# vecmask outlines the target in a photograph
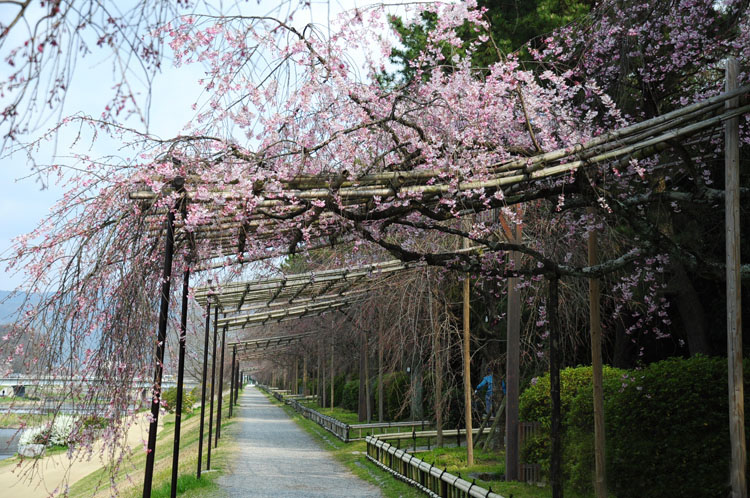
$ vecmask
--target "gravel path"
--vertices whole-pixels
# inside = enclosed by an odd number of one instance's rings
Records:
[[[223,492],[234,497],[381,497],[380,490],[355,476],[323,449],[279,407],[271,404],[266,397],[255,388],[248,386],[241,396],[236,425],[232,426],[232,439],[237,448],[226,474],[218,478],[217,482]]]

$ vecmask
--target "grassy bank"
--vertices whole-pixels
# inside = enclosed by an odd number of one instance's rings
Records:
[[[233,423],[232,419],[225,419],[229,412],[228,395],[225,395],[222,410],[222,437],[217,448],[212,448],[211,459],[212,472],[203,472],[200,480],[196,479],[200,415],[200,410],[196,409],[191,415],[183,416],[180,441],[178,491],[182,497],[199,497],[216,491],[215,479],[226,468],[231,438],[225,433]],[[137,447],[115,476],[110,476],[111,470],[105,467],[71,485],[69,496],[74,497],[110,496],[110,478],[114,479],[121,497],[139,497],[142,493],[146,455],[142,448]],[[168,497],[170,493],[174,435],[174,415],[166,414],[164,421],[164,427],[158,432],[152,489],[152,498]],[[207,450],[208,423],[206,419],[203,452],[204,470]]]

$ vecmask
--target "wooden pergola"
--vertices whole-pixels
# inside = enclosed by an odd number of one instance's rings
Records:
[[[171,184],[157,193],[144,188],[133,192],[130,199],[141,203],[150,236],[166,238],[154,395],[144,495],[149,497],[159,402],[172,258],[175,251],[194,252],[196,247],[210,247],[211,255],[195,262],[195,270],[225,265],[213,258],[232,258],[242,264],[259,256],[249,248],[259,241],[287,249],[273,254],[296,250],[303,240],[303,233],[291,220],[302,219],[312,234],[304,247],[308,249],[352,237],[352,224],[396,219],[423,207],[440,209],[440,200],[459,198],[463,213],[476,212],[522,203],[555,184],[569,182],[575,173],[606,164],[616,168],[634,159],[652,156],[670,147],[670,142],[681,138],[703,143],[721,136],[721,128],[726,127],[727,181],[727,263],[730,420],[732,447],[732,486],[744,486],[745,452],[742,395],[741,330],[739,312],[739,200],[737,118],[750,112],[750,105],[738,102],[750,92],[750,86],[735,88],[736,76],[729,75],[727,92],[652,119],[599,136],[587,142],[530,157],[517,158],[492,165],[481,178],[445,179],[445,171],[426,169],[375,172],[362,175],[298,175],[293,178],[278,178],[271,186],[259,181],[249,200],[232,188],[232,180],[223,185],[207,184],[197,175],[163,180]],[[357,290],[334,290],[334,284],[299,280],[299,286],[289,285],[289,278],[256,286],[225,284],[229,292],[215,309],[214,327],[240,327],[307,316],[347,305],[357,299]],[[557,280],[567,270],[563,266],[541,270],[550,279],[550,366],[552,406],[552,496],[561,496],[560,466],[561,448],[559,438],[560,416],[557,306]],[[215,216],[196,226],[187,226],[182,215],[176,220],[174,211],[183,213],[189,203],[199,203]],[[224,215],[224,206],[199,194],[207,189],[223,201],[248,202],[256,206],[242,217]],[[457,252],[404,255],[402,260],[449,267]],[[177,408],[181,406],[186,300],[190,270],[185,271],[183,283],[183,317],[180,338],[180,359]],[[152,208],[160,197],[177,192],[179,199],[174,210]],[[595,280],[604,269],[594,263],[581,273]],[[508,411],[517,410],[517,401],[509,393],[519,387],[509,386]],[[236,314],[218,320],[219,306]],[[401,199],[400,206],[389,210],[379,206]],[[209,289],[195,293],[207,305]],[[507,466],[509,479],[513,479],[513,464]],[[518,378],[518,372],[508,372],[507,379]],[[179,440],[179,413],[174,437]],[[517,448],[509,448],[510,459]],[[229,150],[224,157],[235,159]],[[176,479],[177,463],[172,467]],[[446,220],[451,213],[443,210]]]

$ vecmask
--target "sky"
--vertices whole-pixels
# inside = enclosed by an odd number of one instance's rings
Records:
[[[40,182],[40,178],[32,173],[25,153],[10,153],[6,150],[0,154],[0,260],[11,255],[12,239],[33,230],[63,194],[63,189],[51,182]],[[175,136],[193,116],[192,104],[200,97],[201,89],[197,83],[203,74],[200,66],[193,65],[175,69],[168,61],[154,82],[149,131],[162,137]],[[114,82],[111,73],[111,61],[103,54],[95,53],[77,61],[76,73],[67,93],[62,116],[80,113],[98,116],[104,107]],[[297,12],[293,24],[302,25],[312,21],[324,28],[328,18],[340,12],[372,3],[362,0],[312,1],[309,7]],[[35,153],[36,162],[47,164],[63,162],[69,157],[74,136],[73,131],[66,131]],[[73,149],[95,157],[118,153],[119,144],[104,140],[78,142]],[[12,290],[23,285],[23,274],[8,272],[0,261],[0,290]],[[273,1],[251,2],[243,4],[255,14],[264,14],[272,10],[278,2]],[[54,117],[43,124],[36,133],[25,138],[31,141],[57,122]],[[8,66],[0,61],[0,80],[8,77]],[[11,8],[0,5],[0,19],[7,19]],[[6,106],[0,96],[0,107]]]

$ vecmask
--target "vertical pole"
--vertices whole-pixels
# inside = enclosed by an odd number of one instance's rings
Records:
[[[229,417],[227,418],[231,418],[233,413],[234,396],[235,390],[235,374],[236,352],[236,346],[233,346],[232,351],[231,371],[230,378],[230,382]]]
[[[160,299],[160,308],[158,322],[158,331],[156,349],[156,362],[151,409],[151,419],[147,446],[146,467],[145,471],[143,497],[147,498],[151,497],[151,489],[155,456],[156,437],[157,433],[161,394],[161,387],[168,315],[172,264],[174,247],[174,213],[171,209],[167,215],[164,260],[162,276]],[[174,186],[178,186],[177,179]]]
[[[308,392],[308,382],[307,361],[307,356],[306,353],[303,357],[303,393],[306,397],[309,393]]]
[[[209,432],[207,448],[207,470],[210,470],[211,450],[213,435],[213,418],[214,396],[215,373],[216,355],[216,348],[218,329],[218,304],[215,308],[213,337],[212,356],[211,382],[209,416]]]
[[[367,337],[365,335],[364,342],[364,362],[365,384],[365,396],[366,416],[366,420],[369,424],[372,420],[372,412],[371,399],[370,386],[369,363],[369,342]]]
[[[218,397],[217,420],[215,444],[216,448],[218,445],[218,441],[220,438],[221,421],[223,398],[223,373],[225,350],[225,345],[226,333],[228,326],[226,325],[222,328],[221,353],[219,371],[219,382]]]
[[[170,493],[172,498],[176,498],[177,487],[181,422],[183,395],[183,387],[185,354],[186,328],[188,305],[188,299],[190,272],[189,267],[184,270],[183,278],[181,316],[179,339],[178,370],[175,416],[174,440],[171,485]]]
[[[466,273],[463,284],[463,353],[465,420],[467,452],[467,466],[471,466],[474,464],[473,451],[472,411],[472,387],[470,373],[470,364],[471,360],[470,353],[470,274]],[[469,248],[469,240],[464,237],[463,242],[463,248]],[[470,228],[470,223],[465,223],[464,228],[467,232]]]
[[[442,394],[443,386],[442,355],[442,350],[440,336],[441,328],[435,323],[436,307],[438,305],[433,304],[433,295],[432,290],[428,294],[430,309],[430,314],[431,324],[434,332],[433,343],[434,373],[434,385],[435,395],[434,399],[435,405],[436,446],[443,447],[443,405]]]
[[[334,354],[334,341],[332,337],[331,342],[331,352],[330,375],[331,379],[330,390],[330,407],[332,411],[334,407],[334,396],[335,380],[334,382],[335,377]]]
[[[595,494],[597,498],[605,498],[607,494],[606,488],[605,459],[604,409],[603,404],[603,373],[601,347],[600,291],[599,278],[590,278],[589,285],[590,329],[592,357],[594,428],[595,464],[595,478],[594,482]],[[588,240],[588,263],[590,267],[598,264],[597,232],[592,229],[589,233]],[[589,208],[589,215],[594,215],[594,208]]]
[[[201,406],[200,419],[199,438],[198,455],[197,478],[200,479],[201,475],[203,442],[205,409],[206,399],[206,391],[208,351],[208,347],[210,328],[210,324],[211,304],[209,299],[207,304],[205,326],[205,337],[203,363],[203,370],[201,380]]]
[[[363,423],[366,419],[367,413],[367,406],[365,396],[365,375],[366,377],[365,368],[365,339],[364,332],[361,332],[360,342],[359,363],[359,378],[358,401],[358,421]]]
[[[295,371],[294,376],[294,382],[292,392],[292,394],[299,394],[299,358],[295,357],[294,362]]]
[[[561,411],[560,388],[559,338],[558,303],[558,275],[552,275],[549,281],[549,293],[548,314],[550,334],[549,360],[550,368],[551,414],[551,432],[550,436],[551,444],[550,481],[552,488],[552,498],[563,498],[561,463],[562,457],[561,434]]]
[[[727,326],[728,387],[729,393],[729,432],[731,444],[731,454],[730,477],[732,498],[747,498],[746,469],[746,458],[743,387],[741,299],[740,254],[740,207],[739,134],[739,118],[735,117],[725,122],[725,203]],[[737,77],[739,70],[737,59],[731,58],[727,60],[726,77],[726,91],[731,91],[737,88]],[[738,107],[739,99],[734,98],[726,101],[725,108],[730,109]]]
[[[384,420],[384,404],[383,381],[383,356],[384,352],[383,335],[383,324],[381,323],[378,330],[378,421],[382,423]]]
[[[237,380],[235,384],[235,404],[239,406],[239,402],[238,399],[240,387],[242,380],[242,374],[240,371],[240,362],[238,359],[236,366],[236,372]]]
[[[517,288],[518,278],[508,278],[507,299],[507,323],[506,394],[506,479],[510,481],[516,481],[520,479],[519,402],[520,356],[520,332],[521,310],[520,293]],[[522,241],[522,227],[521,223],[515,223],[515,233],[508,231],[509,239],[519,245]],[[513,251],[510,256],[516,270],[520,267],[520,253]]]

